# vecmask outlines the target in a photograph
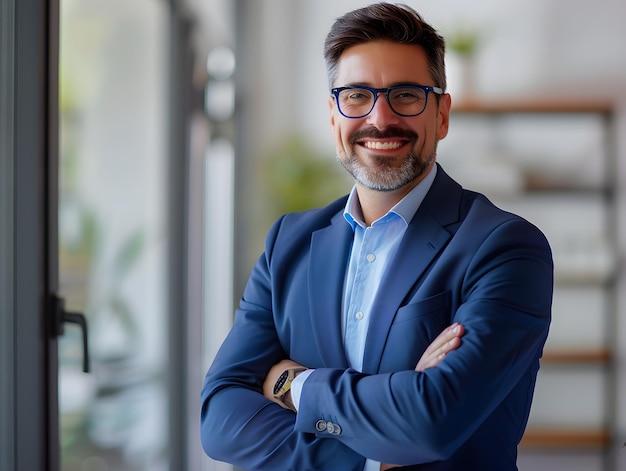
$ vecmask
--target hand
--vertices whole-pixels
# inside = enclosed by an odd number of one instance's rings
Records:
[[[380,471],[384,471],[389,470],[395,468],[401,467],[401,465],[395,465],[391,464],[381,463],[380,467]]]
[[[465,334],[464,327],[459,323],[454,323],[441,332],[438,336],[426,349],[416,366],[414,371],[422,372],[429,368],[436,367],[445,357],[448,353],[458,348],[461,344],[461,337]]]
[[[289,359],[284,359],[270,368],[269,372],[267,374],[263,384],[263,395],[274,402],[278,403],[281,407],[286,408],[282,402],[274,398],[273,393],[273,389],[276,382],[282,373],[289,368],[300,368],[304,366]],[[290,395],[290,392],[286,393]]]

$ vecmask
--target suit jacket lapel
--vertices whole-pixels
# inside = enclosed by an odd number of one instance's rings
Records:
[[[312,234],[309,271],[309,285],[308,289],[313,328],[313,335],[325,367],[345,368],[349,367],[345,352],[341,332],[342,313],[341,309],[346,265],[348,260],[353,238],[353,231],[340,212],[334,217],[330,226],[317,231]]]
[[[373,313],[368,330],[364,355],[363,372],[372,374],[378,371],[386,340],[396,312],[402,305],[407,295],[422,276],[438,253],[442,250],[453,234],[446,227],[458,222],[461,193],[461,187],[444,173],[442,169],[438,167],[438,174],[429,192],[409,225],[405,234],[378,290],[378,294],[373,306]]]

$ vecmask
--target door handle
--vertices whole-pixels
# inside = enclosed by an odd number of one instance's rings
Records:
[[[70,323],[77,324],[80,328],[82,332],[83,354],[83,371],[87,374],[90,370],[90,366],[88,342],[87,327],[87,322],[85,317],[82,313],[68,312],[65,309],[65,300],[57,295],[53,294],[51,296],[51,309],[53,324],[53,335],[56,337],[60,336],[64,334],[65,323]]]

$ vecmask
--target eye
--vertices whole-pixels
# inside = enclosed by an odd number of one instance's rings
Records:
[[[421,89],[417,88],[404,88],[393,90],[390,96],[392,100],[396,101],[400,103],[414,103],[423,100],[425,95]]]
[[[366,94],[360,91],[356,91],[352,93],[349,96],[350,99],[362,99],[367,97]]]
[[[367,90],[363,89],[347,89],[342,92],[342,99],[343,99],[349,102],[353,102],[367,101],[371,100],[372,96],[371,92]]]

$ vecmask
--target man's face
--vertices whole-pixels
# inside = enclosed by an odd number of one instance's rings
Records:
[[[339,111],[333,96],[329,100],[331,124],[336,144],[337,158],[361,186],[378,191],[394,191],[405,187],[412,188],[426,175],[435,162],[437,141],[444,138],[447,134],[451,99],[447,94],[440,97],[438,106],[436,94],[429,93],[426,109],[420,115],[412,117],[399,116],[392,111],[384,96],[380,95],[371,113],[363,118],[345,118]],[[381,88],[402,84],[435,85],[428,71],[427,58],[422,46],[399,44],[386,41],[376,41],[353,46],[345,50],[339,59],[336,80],[332,87],[363,85],[375,88]]]

